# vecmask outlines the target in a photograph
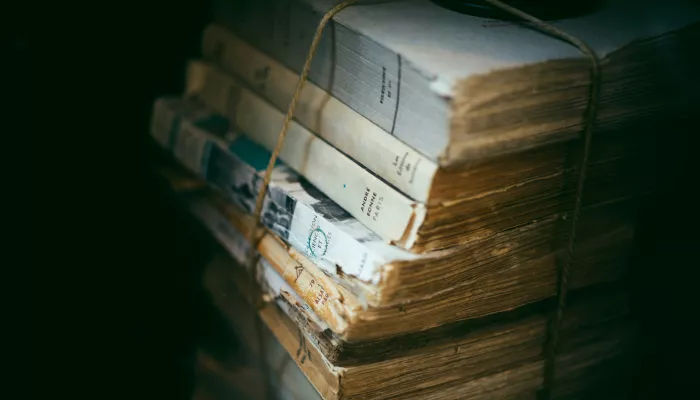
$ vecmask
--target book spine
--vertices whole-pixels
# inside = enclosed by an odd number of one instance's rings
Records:
[[[268,262],[265,258],[260,258],[257,267],[257,280],[270,297],[279,299],[278,304],[292,318],[294,313],[288,308],[288,304],[293,304],[297,306],[296,311],[302,314],[309,323],[309,327],[316,332],[322,332],[329,329],[334,330],[332,325],[327,324],[323,318],[323,315],[319,316],[304,298],[298,294],[295,290],[273,265]]]
[[[329,23],[322,36],[309,73],[309,79],[357,112],[413,148],[436,162],[444,153],[450,140],[448,101],[436,93],[432,85],[436,79],[421,72],[399,54],[379,44],[351,26],[343,24],[343,11]],[[297,74],[301,71],[317,26],[322,16],[329,9],[317,9],[303,1],[276,0],[247,4],[243,8],[234,2],[223,0],[215,0],[214,6],[216,21],[237,33],[242,38],[288,67]]]
[[[315,133],[416,201],[424,203],[428,201],[432,182],[438,167],[436,163],[404,143],[327,93],[311,82],[307,82],[297,104],[295,118],[311,131]],[[205,29],[202,45],[203,56],[215,61],[217,65],[226,71],[237,75],[253,89],[281,110],[286,110],[296,88],[299,75],[247,43],[220,25],[212,24]]]
[[[381,237],[385,241],[410,250],[415,242],[418,230],[425,218],[426,210],[424,205],[411,200],[336,149],[295,122],[291,122],[285,143],[279,157],[290,167],[299,173],[364,225]],[[270,151],[276,146],[284,116],[281,112],[231,77],[207,63],[194,61],[188,65],[187,94],[200,100],[209,107],[224,115],[254,141]]]
[[[338,293],[333,286],[324,276],[314,275],[311,271],[289,257],[285,257],[284,248],[271,237],[267,235],[261,242],[259,250],[264,259],[258,262],[256,266],[256,280],[265,281],[267,288],[273,291],[275,296],[282,295],[290,296],[293,301],[303,305],[300,309],[305,312],[305,316],[321,327],[328,327],[336,333],[343,333],[348,324],[343,317],[343,306],[340,302]],[[189,199],[188,205],[193,215],[211,232],[214,237],[232,256],[239,263],[244,266],[249,267],[249,254],[250,243],[242,234],[229,224],[225,216],[216,210],[205,197]]]
[[[313,261],[328,275],[337,277],[338,267],[348,276],[354,276],[365,282],[377,284],[380,280],[384,265],[394,260],[413,259],[414,255],[387,244],[334,202],[307,184],[295,173],[283,165],[278,164],[274,169],[262,210],[262,223],[294,249]],[[161,98],[155,102],[153,120],[162,122],[153,126],[152,135],[187,168],[196,173],[225,195],[227,201],[218,201],[218,206],[237,228],[247,234],[246,222],[235,222],[246,217],[251,220],[262,179],[261,173],[266,167],[271,153],[242,136],[224,143],[217,139],[217,133],[206,127],[218,116],[214,113],[202,114],[200,120],[187,119],[184,112],[202,107],[191,102],[176,98]],[[224,124],[218,133],[219,137],[226,134],[227,128]]]

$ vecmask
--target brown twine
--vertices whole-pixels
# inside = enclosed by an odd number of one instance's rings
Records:
[[[554,377],[558,343],[563,314],[566,307],[566,300],[570,267],[575,248],[575,242],[590,151],[592,137],[597,111],[600,88],[600,64],[597,55],[586,43],[552,25],[498,0],[485,0],[486,2],[528,22],[535,28],[558,39],[573,45],[591,61],[591,81],[585,119],[583,154],[579,167],[574,206],[572,215],[566,255],[558,271],[557,297],[558,301],[555,315],[550,327],[545,369],[543,397],[550,398]],[[261,213],[264,199],[274,166],[281,150],[303,88],[306,82],[312,61],[327,23],[340,11],[359,0],[346,0],[336,5],[325,14],[318,25],[291,101],[278,137],[277,143],[271,155],[256,202],[255,214],[256,228],[253,235],[251,250],[255,252],[262,237],[260,226]],[[251,271],[255,271],[255,261],[253,261]]]

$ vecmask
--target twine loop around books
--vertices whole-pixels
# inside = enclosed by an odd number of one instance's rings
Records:
[[[565,256],[558,268],[557,297],[557,304],[554,316],[550,323],[545,362],[544,387],[541,393],[542,398],[550,398],[555,374],[555,367],[560,329],[565,308],[570,268],[575,248],[576,235],[581,208],[583,191],[598,105],[601,81],[599,59],[593,50],[581,40],[557,28],[552,25],[498,0],[484,0],[492,5],[525,21],[541,32],[568,43],[577,48],[591,63],[590,74],[591,78],[587,106],[584,116],[583,145],[583,153],[579,164],[574,206],[572,212],[571,223]],[[318,25],[281,128],[276,145],[272,153],[257,196],[254,215],[255,219],[255,229],[253,233],[251,252],[255,252],[262,238],[261,213],[273,169],[283,145],[299,99],[324,30],[329,21],[338,13],[347,7],[355,4],[359,0],[344,0],[325,13]],[[255,274],[256,257],[251,257],[251,273]]]

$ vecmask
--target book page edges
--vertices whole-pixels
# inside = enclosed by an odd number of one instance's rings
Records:
[[[578,86],[584,85],[590,78],[590,62],[582,58],[568,58],[503,69],[473,76],[460,80],[453,89],[454,93],[450,109],[450,145],[439,159],[440,166],[453,167],[463,163],[520,151],[572,138],[578,132],[576,128],[569,129],[571,134],[560,134],[556,132],[567,131],[567,127],[579,126],[583,121],[583,113],[578,121],[563,121],[546,129],[540,125],[530,127],[521,125],[516,129],[496,129],[486,131],[475,129],[472,119],[477,117],[484,119],[491,113],[496,120],[500,114],[515,106],[511,98],[536,93],[554,92],[557,87],[562,94],[562,100],[568,100],[566,89],[574,82]],[[576,94],[581,91],[575,90]]]
[[[291,320],[291,316],[287,315],[273,302],[269,302],[256,312],[271,331],[286,351],[324,399],[334,399],[339,397],[340,387],[340,380],[345,368],[333,366],[315,344],[314,340]],[[258,272],[262,272],[261,282],[275,293],[280,294],[284,290],[280,284],[270,279],[276,272],[259,264]],[[245,293],[250,292],[249,287],[250,281],[243,277],[244,271],[234,271],[239,266],[231,265],[230,278],[238,289]],[[219,307],[223,306],[222,302],[230,300],[226,293],[219,290],[211,293],[215,296]],[[227,253],[227,257],[238,258],[235,249],[229,248],[226,242],[221,242],[215,234],[215,238],[223,245]],[[211,219],[203,220],[195,212],[195,216],[212,233]],[[305,313],[303,308],[297,307],[298,311],[308,319],[314,314]],[[307,357],[302,357],[302,349]],[[278,276],[278,281],[283,280]]]
[[[261,241],[258,247],[259,252],[284,279],[304,302],[310,306],[314,313],[320,317],[335,333],[342,334],[346,329],[348,324],[344,317],[346,313],[343,298],[326,278],[313,273],[308,264],[304,265],[293,259],[275,238],[266,235]]]

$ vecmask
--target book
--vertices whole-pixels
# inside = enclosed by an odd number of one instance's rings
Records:
[[[346,156],[299,124],[292,122],[288,134],[288,140],[280,153],[280,158],[287,165],[298,172],[362,223],[370,228],[388,242],[399,242],[409,249],[417,237],[417,231],[425,217],[425,206],[410,199]],[[269,150],[274,148],[284,115],[255,94],[232,81],[224,86],[211,79],[214,73],[207,63],[193,62],[189,64],[187,94],[196,95],[205,104],[230,119],[232,125]]]
[[[325,30],[309,74],[310,80],[391,135],[443,166],[568,140],[578,135],[582,126],[590,79],[590,62],[574,47],[520,22],[493,20],[457,13],[427,0],[355,4],[337,14]],[[585,42],[602,58],[603,79],[597,130],[610,130],[633,119],[653,120],[655,114],[687,112],[690,89],[681,97],[667,90],[668,84],[682,82],[697,89],[698,82],[693,73],[699,64],[693,50],[699,34],[700,6],[683,0],[674,0],[658,4],[647,1],[609,0],[591,12],[578,16],[548,22]],[[338,2],[331,0],[272,0],[246,4],[219,0],[214,3],[215,20],[296,73],[300,72],[316,28],[322,16]],[[674,54],[673,63],[695,67],[684,67],[671,74],[664,72],[669,61],[663,54]],[[208,46],[205,55],[215,60],[217,47]]]
[[[378,282],[381,276],[380,266],[390,261],[412,260],[422,257],[388,244],[307,181],[280,161],[274,170],[266,199],[263,204],[262,221],[265,226],[294,248],[311,258],[323,269],[329,273],[335,273],[336,268],[341,268],[345,273],[368,282]],[[235,135],[235,131],[223,116],[208,109],[201,104],[176,97],[158,99],[154,104],[151,133],[161,146],[168,151],[186,167],[226,195],[227,199],[246,213],[253,214],[263,175],[271,153],[243,135]],[[222,121],[217,131],[211,121]]]
[[[503,318],[436,330],[422,335],[393,340],[358,343],[354,351],[358,357],[327,355],[325,341],[311,323],[302,316],[304,305],[289,301],[285,290],[273,289],[276,285],[269,274],[258,274],[260,285],[274,299],[258,310],[259,315],[323,399],[388,398],[463,398],[466,394],[475,398],[498,396],[533,395],[542,387],[543,377],[542,353],[548,318],[547,308],[533,309]],[[582,393],[619,378],[623,373],[634,330],[627,318],[627,298],[617,290],[606,290],[582,295],[573,295],[562,334],[562,345],[555,391],[569,395]],[[229,308],[236,299],[230,292],[250,289],[244,268],[225,256],[224,248],[216,252],[217,262],[210,265],[205,272],[205,284],[215,304],[222,309]],[[351,344],[342,349],[341,353],[353,353]]]
[[[350,342],[385,339],[428,330],[442,325],[481,318],[546,299],[554,295],[556,288],[556,254],[549,253],[541,257],[528,258],[510,267],[477,271],[464,284],[450,287],[419,300],[399,304],[374,307],[362,302],[362,289],[338,284],[342,277],[328,275],[302,254],[288,247],[273,234],[268,233],[261,240],[257,250],[261,256],[260,269],[277,295],[285,295],[291,304],[300,304],[307,320],[311,320],[318,330],[332,332],[331,342],[347,347]],[[225,202],[214,191],[201,189],[187,199],[189,209],[228,250],[239,264],[250,266],[250,241],[241,233],[252,231],[253,217],[237,210],[235,206],[221,207]],[[581,261],[573,264],[570,282],[571,289],[618,280],[624,275],[626,252],[620,251],[630,247],[629,236],[618,231],[613,235],[598,235],[599,240],[581,245]],[[431,280],[429,270],[424,280]],[[177,176],[173,171],[168,176]]]
[[[291,129],[280,156],[283,162],[305,178],[351,215],[385,241],[416,253],[422,253],[467,245],[471,242],[551,216],[573,206],[578,153],[572,152],[570,144],[556,144],[511,157],[498,158],[470,166],[445,179],[444,187],[452,187],[450,192],[437,195],[426,204],[411,200],[299,124],[292,122]],[[231,126],[268,150],[274,149],[283,117],[282,112],[266,102],[240,81],[208,63],[196,61],[189,64],[187,92],[189,96],[229,119]],[[614,135],[605,135],[595,141],[589,168],[585,204],[593,205],[613,199],[630,198],[650,190],[644,186],[650,183],[636,178],[636,166],[643,158],[635,142],[657,126],[649,124]]]
[[[360,303],[375,307],[386,307],[433,298],[436,294],[471,284],[474,279],[492,272],[507,270],[535,258],[550,257],[558,245],[552,240],[560,230],[560,238],[565,237],[562,226],[567,214],[563,213],[478,241],[459,249],[417,255],[387,244],[285,165],[280,162],[274,170],[262,211],[262,224],[289,247],[285,253],[300,262],[311,263],[336,283],[355,294]],[[224,118],[195,102],[177,98],[160,98],[154,105],[152,136],[179,161],[221,193],[221,200],[213,196],[208,206],[217,208],[206,213],[221,213],[219,225],[225,233],[229,229],[225,220],[238,221],[234,224],[244,236],[249,235],[260,182],[270,155],[265,149],[228,129]],[[593,246],[599,251],[607,247],[609,255],[614,254],[613,249],[631,239],[633,209],[626,201],[585,209],[580,239],[596,238],[606,246]],[[615,268],[605,272],[612,278],[621,269]]]
[[[467,394],[486,396],[492,393],[479,386],[490,383],[489,389],[502,390],[506,393],[534,392],[541,388],[543,371],[542,348],[546,333],[547,319],[541,314],[465,330],[459,335],[432,341],[426,340],[409,351],[396,349],[391,353],[387,344],[369,346],[382,353],[384,359],[372,362],[349,361],[345,364],[336,364],[327,359],[321,347],[316,345],[315,336],[311,335],[275,303],[270,303],[261,312],[261,316],[322,396],[326,399],[381,398],[399,397],[404,398],[461,398]],[[607,298],[605,302],[594,304],[579,303],[571,308],[564,334],[559,378],[564,380],[579,373],[578,389],[586,388],[586,376],[606,366],[605,371],[614,376],[614,368],[627,351],[630,332],[625,323],[624,314],[617,315],[613,312],[600,313],[595,311],[605,309],[623,313],[618,303]],[[214,275],[209,282],[220,282],[233,279],[229,269],[206,272]],[[220,307],[227,303],[226,292],[220,289],[211,291]]]
[[[264,200],[256,198],[299,71],[291,58],[307,57],[298,45],[309,40],[303,32],[334,3],[329,0],[268,0],[236,10],[240,5],[217,2],[217,22],[206,29],[202,43],[203,59],[188,63],[185,96],[160,98],[154,105],[151,134],[168,155],[155,167],[185,211],[201,224],[201,238],[211,241],[215,262],[207,266],[204,283],[218,309],[244,305],[232,292],[238,291],[279,344],[273,356],[259,340],[257,359],[293,359],[292,379],[282,373],[264,374],[275,390],[304,376],[323,399],[398,398],[535,398],[545,383],[544,345],[550,336],[562,263],[571,228],[571,213],[582,154],[580,135],[590,87],[590,63],[572,48],[517,22],[489,23],[420,1],[357,5],[331,23],[273,174]],[[630,14],[654,13],[658,23],[651,28],[636,21],[625,27],[613,27],[632,4],[623,0],[610,0],[586,15],[553,22],[590,42],[602,59],[602,92],[583,200],[567,285],[567,306],[560,333],[553,390],[557,399],[625,395],[624,378],[636,330],[629,315],[624,282],[635,232],[636,204],[656,188],[665,168],[647,157],[678,134],[679,125],[694,115],[687,96],[700,82],[693,72],[700,64],[692,46],[700,37],[697,7],[678,12],[679,0],[670,0],[666,11],[636,2]],[[217,382],[241,383],[262,377],[250,368],[234,373],[200,345],[199,372]],[[379,84],[379,104],[394,102],[390,130],[371,104],[369,86]],[[418,20],[425,22],[425,32],[399,35]],[[253,215],[256,200],[262,200],[261,227]],[[278,14],[288,18],[280,36],[276,19]],[[260,387],[243,387],[243,396],[253,395]],[[686,83],[681,91],[672,89],[674,79]],[[676,73],[663,72],[672,64]]]

